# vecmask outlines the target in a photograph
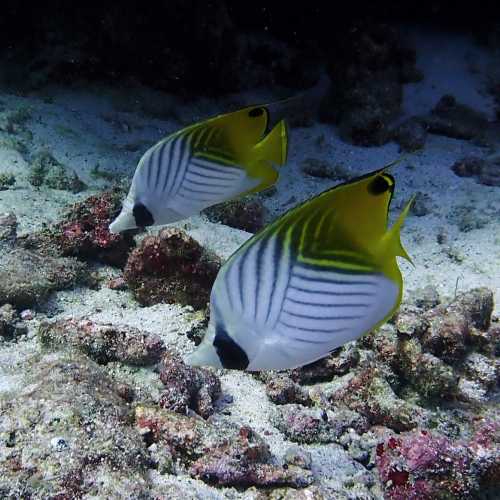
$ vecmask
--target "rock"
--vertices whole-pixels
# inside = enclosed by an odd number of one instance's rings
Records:
[[[448,136],[453,138],[466,140],[481,137],[490,126],[488,119],[485,115],[457,102],[453,96],[449,95],[445,95],[439,101],[428,117],[423,118],[425,125],[430,133]]]
[[[357,412],[344,408],[335,408],[333,410],[322,410],[318,408],[306,408],[294,404],[290,404],[279,407],[279,411],[274,419],[274,425],[289,439],[294,442],[310,444],[315,443],[329,443],[338,441],[341,435],[350,428],[352,428],[360,432],[365,432],[368,428],[368,423],[366,419]]]
[[[123,276],[119,276],[121,277],[114,278],[108,281],[107,285],[110,289],[115,290],[126,290],[127,288],[127,284]]]
[[[207,418],[214,413],[214,404],[221,393],[221,387],[220,380],[215,374],[208,370],[203,368],[193,367],[185,364],[180,357],[168,352],[163,355],[160,367],[160,378],[165,387],[165,391],[161,394],[160,401],[160,406],[166,409],[180,413],[185,414],[188,408],[195,411],[204,418]]]
[[[106,192],[98,196],[92,196],[80,203],[75,204],[68,213],[65,221],[56,226],[54,236],[64,255],[72,255],[83,259],[98,260],[110,265],[123,266],[131,249],[135,245],[133,238],[130,233],[120,234],[110,234],[109,225],[119,210],[120,206],[121,192]]]
[[[79,356],[58,353],[31,358],[29,365],[19,367],[25,378],[17,392],[4,397],[0,403],[0,436],[10,436],[9,440],[0,439],[0,496],[7,498],[80,498],[94,491],[103,492],[100,477],[113,475],[117,483],[131,481],[129,495],[143,494],[147,489],[144,473],[148,464],[148,458],[141,436],[130,424],[128,404],[117,394],[115,385],[94,362]]]
[[[16,179],[14,175],[13,174],[5,173],[1,173],[0,176],[0,191],[2,191],[10,189],[16,183]]]
[[[413,296],[413,300],[416,306],[421,309],[428,310],[439,305],[441,301],[439,295],[438,291],[436,287],[432,285],[428,285],[418,289],[414,292]]]
[[[32,251],[19,248],[14,248],[8,251],[0,251],[0,304],[9,303],[18,309],[23,309],[36,306],[46,299],[54,291],[70,288],[79,284],[90,285],[94,282],[85,265],[71,258],[58,257],[51,257]]]
[[[461,314],[447,311],[443,312],[438,307],[428,312],[429,327],[422,338],[422,344],[425,350],[429,351],[436,356],[451,364],[456,363],[464,357],[466,352],[466,345],[470,335],[470,331],[467,320]]]
[[[210,221],[221,223],[228,226],[252,233],[255,233],[264,227],[264,220],[265,210],[261,202],[256,199],[236,199],[212,206],[203,210],[203,212]]]
[[[413,386],[424,399],[432,399],[437,398],[441,400],[453,399],[456,394],[457,390],[458,377],[450,366],[446,365],[443,361],[429,353],[423,353],[422,348],[419,342],[416,338],[402,340],[398,345],[398,350],[397,359],[393,365],[394,369],[401,373],[405,380]]]
[[[344,404],[349,408],[361,414],[373,425],[383,425],[398,431],[411,430],[426,421],[427,415],[424,409],[397,397],[389,384],[377,369],[366,368],[349,381],[347,385],[328,394],[328,399],[332,405]]]
[[[105,364],[116,361],[130,365],[141,366],[158,363],[165,348],[160,338],[156,335],[144,333],[133,327],[97,323],[87,319],[76,319],[72,318],[41,323],[38,330],[38,335],[42,343],[53,346],[68,346],[84,353],[99,364]]]
[[[358,364],[359,360],[359,352],[356,346],[352,342],[342,347],[328,356],[308,365],[295,369],[290,372],[290,376],[292,380],[301,384],[312,384],[318,382],[330,380],[334,377],[339,375],[343,375]]]
[[[210,291],[220,266],[220,262],[217,258],[207,254],[199,244],[185,233],[178,229],[169,228],[161,231],[158,236],[149,236],[144,239],[139,247],[133,251],[128,259],[124,273],[124,277],[135,298],[140,304],[148,306],[159,303],[176,303],[184,305],[190,305],[197,309],[204,308],[209,300]]]
[[[425,145],[427,134],[426,128],[419,119],[414,117],[404,122],[393,131],[394,139],[399,145],[401,151],[408,152],[413,152],[422,149]]]
[[[88,187],[80,180],[75,172],[68,173],[68,168],[59,162],[48,152],[44,151],[37,154],[34,159],[31,165],[28,180],[33,186],[38,187],[44,185],[53,189],[66,190],[75,193],[85,190]]]
[[[285,467],[279,467],[268,463],[270,456],[267,445],[248,427],[242,427],[237,437],[226,444],[222,444],[212,449],[192,464],[189,470],[191,475],[211,484],[219,486],[231,486],[246,487],[254,485],[261,487],[291,486],[295,488],[300,488],[308,486],[313,482],[313,476],[311,472],[293,465]]]
[[[462,293],[458,295],[455,302],[451,305],[450,309],[458,311],[462,313],[470,325],[481,330],[488,330],[491,324],[491,320],[494,304],[493,291],[485,287],[471,289],[467,292]]]
[[[306,174],[312,177],[335,180],[347,180],[353,176],[350,173],[346,168],[339,164],[335,165],[331,165],[328,163],[315,158],[306,158],[301,163],[301,170]]]
[[[454,163],[451,167],[455,174],[462,177],[468,177],[478,175],[480,174],[486,162],[487,161],[479,157],[473,156],[469,156],[461,159]]]
[[[487,391],[479,382],[470,380],[465,377],[460,377],[458,384],[457,399],[461,401],[473,404],[479,406],[487,402]]]
[[[462,177],[476,177],[479,183],[490,186],[500,186],[500,161],[498,158],[489,160],[473,156],[469,156],[461,159],[454,163],[451,167],[455,174]]]
[[[285,375],[275,375],[266,384],[266,394],[273,403],[278,404],[282,404],[295,403],[305,405],[309,405],[312,403],[307,391],[298,384]]]
[[[253,486],[268,487],[287,486],[302,488],[312,483],[313,477],[311,472],[294,465],[283,467],[272,464],[272,458],[268,447],[260,436],[247,426],[236,426],[223,419],[215,423],[170,412],[161,408],[139,406],[136,410],[136,424],[146,441],[150,443],[158,443],[162,455],[178,461],[187,468],[192,476],[212,485],[223,486],[249,487]]]
[[[483,386],[486,390],[491,389],[496,386],[499,381],[499,375],[498,366],[496,366],[494,361],[479,353],[474,352],[469,354],[465,360],[465,371],[466,375],[476,382]]]
[[[496,161],[487,161],[484,165],[480,173],[478,178],[478,182],[483,185],[500,187],[500,158],[497,158]]]
[[[390,122],[396,117],[399,112],[402,100],[402,82],[416,72],[409,70],[415,66],[415,51],[403,46],[400,35],[394,29],[382,24],[359,23],[355,29],[347,30],[341,37],[341,46],[329,63],[328,70],[332,83],[329,93],[324,100],[321,110],[321,116],[323,120],[339,124],[340,135],[343,139],[358,145],[370,146],[383,144],[391,138]]]
[[[472,498],[478,490],[479,486],[473,464],[473,458],[471,453],[465,446],[456,444],[445,438],[426,430],[422,430],[391,437],[385,442],[378,445],[377,450],[377,467],[388,498],[449,498]]]
[[[285,450],[284,460],[287,464],[297,466],[306,469],[311,470],[312,461],[311,454],[307,451],[297,446],[293,445]]]
[[[15,326],[18,321],[18,314],[11,304],[5,304],[0,307],[0,336],[8,339],[13,337],[15,330]]]
[[[0,246],[7,245],[12,246],[16,243],[17,235],[17,219],[14,213],[5,213],[0,215]]]
[[[72,256],[82,260],[89,261],[96,260],[110,265],[123,267],[130,251],[135,244],[131,231],[114,235],[109,232],[109,225],[120,210],[122,194],[120,189],[89,197],[85,200],[70,207],[62,221],[46,229],[24,238],[22,245],[26,248],[34,248],[48,255],[59,254],[63,256]]]

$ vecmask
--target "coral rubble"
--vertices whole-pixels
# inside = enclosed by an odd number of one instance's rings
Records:
[[[101,477],[108,476],[119,489],[111,488],[114,496],[126,484],[129,489],[128,494],[142,492],[147,488],[144,476],[148,463],[148,456],[140,435],[129,423],[129,405],[119,394],[116,386],[95,363],[83,357],[58,353],[47,355],[31,360],[23,388],[12,397],[0,399],[0,497],[6,498],[78,498],[93,492],[106,496],[106,487],[100,481]]]
[[[74,287],[77,283],[89,284],[93,281],[85,265],[71,258],[44,255],[36,250],[25,249],[18,245],[16,228],[17,224],[15,216],[11,214],[5,214],[0,217],[0,305],[7,303],[21,309],[31,307],[45,299],[54,291]]]
[[[168,228],[163,230],[156,236],[149,236],[144,239],[139,247],[134,250],[129,257],[124,272],[124,277],[135,298],[143,305],[150,305],[158,303],[178,303],[184,305],[189,304],[196,308],[202,308],[206,306],[211,288],[220,266],[219,260],[215,257],[207,254],[205,250],[193,239],[181,230]]]
[[[123,266],[131,249],[135,244],[133,237],[129,232],[120,234],[110,234],[109,229],[109,224],[120,210],[122,194],[119,190],[105,192],[100,195],[93,195],[82,201],[71,206],[62,221],[25,239],[25,246],[38,248],[49,255],[55,252],[65,256],[73,256],[83,260],[96,260],[115,266]]]
[[[117,361],[127,364],[140,366],[153,364],[159,362],[161,355],[165,348],[160,338],[152,334],[145,334],[134,328],[126,326],[119,326],[108,324],[99,324],[87,319],[76,319],[72,318],[42,323],[39,327],[38,334],[42,344],[54,346],[70,346],[84,353],[99,364],[106,364],[113,361]]]
[[[192,409],[204,418],[208,418],[214,411],[214,404],[221,393],[221,386],[219,378],[210,371],[206,369],[188,366],[178,356],[167,352],[162,359],[160,367],[160,378],[165,387],[160,398],[160,406],[167,409],[181,413],[186,413],[188,409]]]
[[[255,233],[264,227],[264,208],[261,202],[257,199],[246,198],[248,199],[242,199],[232,200],[206,208],[203,212],[211,222],[217,222],[252,233]]]

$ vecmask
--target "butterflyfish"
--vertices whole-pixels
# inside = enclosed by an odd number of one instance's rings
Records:
[[[248,240],[228,259],[219,272],[211,292],[209,326],[202,342],[194,352],[185,358],[190,365],[255,371],[291,369],[308,364],[324,357],[343,344],[377,328],[393,315],[401,303],[403,282],[397,259],[398,255],[412,262],[400,241],[400,231],[413,199],[407,203],[394,224],[388,229],[388,212],[395,185],[394,177],[385,171],[391,165],[328,190],[292,209]]]
[[[278,179],[277,167],[285,164],[287,156],[287,128],[284,120],[279,121],[267,135],[269,120],[268,106],[258,105],[214,117],[178,131],[165,138],[146,151],[138,163],[131,186],[120,213],[110,226],[110,231],[114,234],[132,228],[166,224],[187,218],[212,205],[243,195],[263,190],[272,186]]]

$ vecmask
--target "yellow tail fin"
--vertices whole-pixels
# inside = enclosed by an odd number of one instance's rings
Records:
[[[288,139],[287,129],[285,121],[281,119],[275,126],[254,148],[254,151],[260,160],[265,160],[276,165],[284,165],[287,159]]]

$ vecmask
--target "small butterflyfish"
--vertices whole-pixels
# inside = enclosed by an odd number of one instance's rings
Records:
[[[287,128],[284,120],[279,121],[268,134],[269,116],[268,105],[257,105],[214,117],[183,129],[168,136],[146,151],[138,163],[130,188],[120,213],[110,226],[110,232],[115,233],[139,227],[162,225],[181,220],[197,214],[209,206],[252,193],[261,191],[274,185],[279,176],[277,168],[287,161]]]
[[[386,171],[389,166],[330,189],[292,209],[244,243],[224,264],[215,280],[210,299],[210,322],[202,343],[185,360],[191,365],[254,371],[291,369],[311,363],[326,356],[339,347],[377,328],[393,315],[401,303],[403,282],[396,257],[411,260],[401,243],[400,232],[411,205],[412,198],[405,206],[393,226],[388,228],[388,213],[395,186],[395,178]]]

